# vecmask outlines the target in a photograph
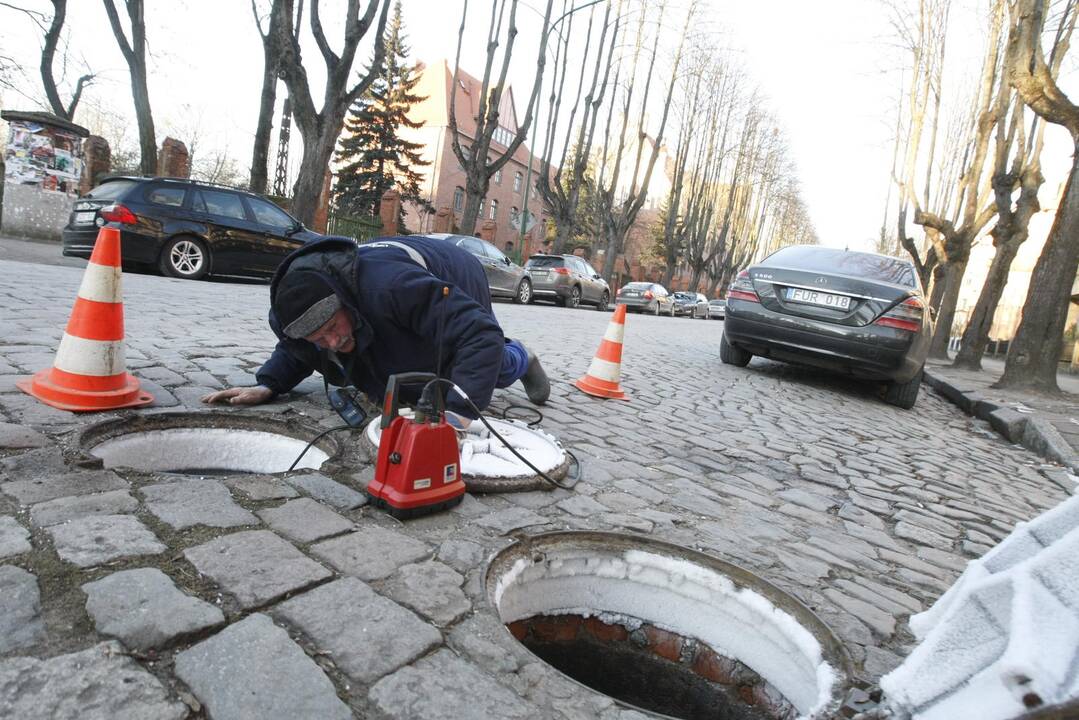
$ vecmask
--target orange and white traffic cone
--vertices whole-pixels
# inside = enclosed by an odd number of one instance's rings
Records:
[[[626,305],[618,305],[607,330],[586,374],[574,383],[576,387],[587,394],[602,398],[629,399],[620,386],[621,358],[623,344]]]
[[[65,332],[58,348],[53,367],[17,382],[19,388],[44,403],[60,409],[72,411],[94,411],[143,406],[153,402],[153,396],[140,390],[138,380],[126,372],[125,363],[120,232],[113,228],[101,228],[87,267]]]

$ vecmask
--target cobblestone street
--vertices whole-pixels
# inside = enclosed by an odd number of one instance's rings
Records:
[[[258,717],[515,718],[641,718],[640,714],[572,682],[528,652],[499,624],[482,583],[486,560],[518,535],[570,528],[630,533],[692,548],[742,566],[798,598],[831,627],[851,655],[857,677],[873,684],[911,649],[907,617],[928,607],[964,569],[1011,530],[1067,497],[1041,471],[1043,459],[1006,441],[926,387],[911,412],[884,405],[873,385],[755,358],[745,370],[719,363],[722,322],[635,315],[627,317],[621,381],[630,401],[602,401],[582,395],[570,383],[585,372],[610,320],[610,313],[496,303],[503,329],[539,352],[553,384],[542,427],[581,457],[584,477],[575,490],[470,496],[452,511],[401,523],[366,505],[360,492],[373,470],[363,465],[349,479],[299,471],[286,476],[220,479],[81,468],[70,461],[80,430],[113,415],[80,416],[47,407],[15,388],[15,380],[51,365],[83,273],[78,268],[0,261],[0,695],[0,717]],[[197,399],[211,389],[248,384],[273,347],[266,285],[182,281],[125,273],[124,288],[128,368],[158,402],[140,413],[207,410]],[[243,413],[300,413],[324,428],[338,424],[316,375],[285,399]],[[519,385],[496,393],[494,408],[527,401]]]

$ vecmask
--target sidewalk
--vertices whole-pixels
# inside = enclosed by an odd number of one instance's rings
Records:
[[[932,360],[927,363],[925,377],[927,383],[967,413],[989,422],[994,429],[1013,443],[1019,444],[1070,470],[1051,473],[1055,482],[1069,492],[1075,493],[1077,480],[1072,473],[1079,474],[1079,377],[1063,371],[1058,373],[1058,385],[1063,392],[1056,396],[1027,391],[1002,390],[991,387],[1004,372],[1004,360],[984,359],[981,372],[957,369],[941,361]]]

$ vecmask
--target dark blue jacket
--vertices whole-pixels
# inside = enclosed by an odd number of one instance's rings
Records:
[[[321,240],[299,248],[284,260],[271,283],[270,326],[280,340],[270,358],[255,375],[259,383],[280,394],[288,391],[317,369],[334,385],[354,385],[379,405],[390,374],[413,371],[435,372],[438,362],[440,322],[442,326],[442,374],[461,387],[481,410],[489,404],[501,367],[505,338],[492,312],[488,283],[481,264],[473,256],[449,242],[422,237],[395,237],[386,239],[408,245],[423,256],[427,269],[414,262],[402,248],[372,247],[338,239]],[[321,272],[353,317],[355,348],[350,354],[338,356],[346,371],[340,370],[327,351],[311,343],[284,336],[272,309],[279,281],[290,266]],[[476,415],[452,392],[446,402],[450,409],[473,419]],[[443,298],[443,287],[449,287],[449,294]]]

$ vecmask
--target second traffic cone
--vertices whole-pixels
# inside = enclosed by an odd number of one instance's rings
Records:
[[[586,374],[573,383],[576,387],[587,394],[598,397],[618,399],[627,399],[627,395],[620,386],[621,356],[623,343],[626,305],[618,305],[606,332]]]
[[[94,411],[143,406],[153,402],[153,396],[141,391],[138,380],[126,372],[125,364],[120,232],[113,228],[102,228],[99,232],[92,254],[83,277],[69,321],[52,366],[16,383],[20,389],[48,405],[68,411]]]

